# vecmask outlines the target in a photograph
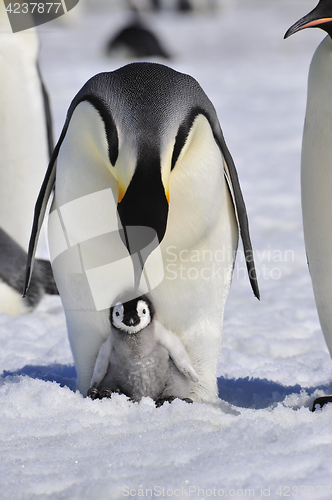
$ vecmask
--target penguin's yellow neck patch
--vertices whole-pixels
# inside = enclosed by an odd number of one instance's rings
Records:
[[[119,204],[122,200],[124,196],[126,191],[124,187],[119,183],[121,182],[118,182],[118,202]]]

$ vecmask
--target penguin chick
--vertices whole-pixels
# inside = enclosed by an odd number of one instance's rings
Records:
[[[190,359],[183,345],[177,336],[162,326],[154,317],[154,309],[149,299],[145,295],[126,302],[118,302],[110,310],[111,334],[101,347],[96,362],[90,388],[87,395],[93,398],[110,396],[113,391],[123,393],[135,401],[139,401],[142,397],[147,396],[155,400],[158,407],[166,400],[171,401],[176,398],[185,399],[188,403],[193,401],[186,397],[189,391],[190,381],[197,382],[198,377],[191,364]]]

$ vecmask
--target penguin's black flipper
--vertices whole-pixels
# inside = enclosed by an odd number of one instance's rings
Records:
[[[328,403],[332,403],[332,395],[330,396],[325,396],[319,397],[314,400],[313,406],[311,411],[314,412],[316,409],[316,405],[319,405],[320,407],[321,408]]]
[[[44,110],[46,127],[47,139],[49,158],[50,159],[54,148],[53,131],[52,116],[50,102],[48,93],[42,77],[40,69],[37,63],[37,70],[39,74],[44,105]]]
[[[25,297],[30,285],[36,250],[39,236],[45,215],[47,206],[49,200],[55,184],[56,168],[56,162],[60,148],[65,137],[74,108],[72,105],[68,111],[67,118],[58,142],[55,147],[51,156],[48,168],[45,175],[37,200],[35,207],[33,225],[29,243],[26,265],[26,272],[23,293],[23,297]],[[51,146],[50,138],[49,136],[49,146]]]
[[[58,152],[57,147],[53,153],[36,203],[35,207],[32,231],[30,238],[28,253],[26,261],[26,270],[23,291],[23,297],[25,297],[30,285],[38,240],[45,214],[48,202],[54,186],[55,180],[55,172],[56,170],[55,165]]]
[[[257,299],[260,300],[260,295],[256,270],[255,266],[253,250],[250,235],[249,226],[246,208],[241,189],[235,165],[232,157],[225,142],[222,132],[218,138],[219,145],[226,163],[226,169],[225,174],[228,184],[232,199],[233,199],[234,207],[240,231],[240,235],[242,240],[247,269],[249,278],[253,292]]]

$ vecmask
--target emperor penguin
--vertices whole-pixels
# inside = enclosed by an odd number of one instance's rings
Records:
[[[195,79],[161,64],[142,62],[129,64],[112,72],[95,75],[81,89],[71,103],[61,136],[55,148],[37,201],[28,255],[25,294],[29,283],[36,244],[50,194],[55,186],[55,193],[48,221],[48,237],[53,271],[65,311],[69,339],[78,375],[77,386],[82,395],[87,395],[100,347],[109,336],[109,311],[117,297],[126,290],[133,290],[133,298],[146,295],[155,307],[155,318],[167,329],[177,335],[188,354],[198,378],[197,382],[190,381],[187,397],[195,401],[214,402],[217,397],[216,373],[221,341],[224,306],[231,282],[239,232],[242,238],[250,280],[255,296],[259,295],[246,211],[234,163],[226,145],[214,107]]]
[[[128,301],[118,301],[110,310],[110,318],[111,332],[108,338],[101,346],[96,362],[88,394],[93,399],[107,397],[111,397],[112,392],[119,392],[125,394],[133,401],[139,401],[143,397],[149,396],[156,401],[156,406],[160,406],[166,401],[170,402],[176,398],[183,399],[187,402],[192,402],[187,396],[189,389],[189,381],[198,382],[198,378],[183,345],[177,336],[163,327],[154,317],[154,307],[145,295]]]
[[[32,28],[22,32],[12,33],[5,7],[4,2],[0,2],[0,68],[0,189],[0,227],[26,251],[28,247],[33,218],[33,208],[41,186],[53,148],[50,109],[47,93],[38,67],[39,41],[36,30]]]
[[[308,85],[307,103],[302,145],[301,166],[301,189],[303,224],[305,244],[309,269],[312,282],[315,300],[321,326],[329,352],[332,357],[332,38],[332,0],[320,0],[317,6],[307,15],[294,24],[285,34],[285,38],[305,28],[317,27],[323,29],[328,34],[318,47],[312,59],[309,72]],[[313,404],[321,403],[321,398]]]
[[[38,66],[39,42],[36,30],[32,28],[23,32],[12,33],[4,2],[0,2],[0,165],[0,310],[14,315],[23,314],[39,301],[30,299],[26,301],[22,301],[22,286],[25,274],[19,275],[24,268],[16,264],[24,260],[23,256],[27,251],[33,219],[33,208],[48,165],[50,155],[53,150],[51,116],[48,96]],[[51,271],[45,275],[46,282],[42,285],[42,289],[56,289]],[[43,257],[47,257],[46,239],[44,234],[37,255]]]

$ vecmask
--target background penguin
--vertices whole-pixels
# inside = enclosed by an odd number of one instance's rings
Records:
[[[169,58],[169,55],[154,33],[153,33],[138,17],[113,36],[108,43],[106,49],[107,54],[110,55],[119,51],[124,52],[130,57],[156,57]]]
[[[186,396],[189,390],[189,379],[198,383],[198,377],[191,365],[189,357],[178,337],[163,327],[159,322],[154,319],[154,309],[147,297],[142,296],[126,302],[118,302],[110,311],[111,334],[100,349],[96,363],[88,395],[94,399],[98,397],[110,397],[112,392],[119,392],[125,394],[134,401],[139,401],[143,396],[148,396],[155,400],[158,407],[166,400],[171,401],[176,398],[184,399],[191,402]]]
[[[44,294],[58,294],[57,288],[54,281],[51,265],[49,261],[38,259],[36,261],[31,282],[31,292],[25,301],[22,298],[22,292],[24,284],[26,260],[27,260],[27,253],[8,235],[0,228],[0,305],[1,309],[4,313],[16,316],[20,314],[26,313],[37,305]]]
[[[100,348],[109,335],[109,309],[122,291],[133,288],[137,296],[147,294],[155,308],[156,318],[164,327],[177,335],[186,349],[200,381],[191,383],[187,396],[195,401],[215,401],[217,397],[216,372],[221,341],[224,305],[230,287],[239,232],[242,238],[250,280],[255,296],[259,295],[245,206],[234,163],[226,145],[214,107],[195,79],[162,65],[151,63],[132,63],[113,72],[99,74],[90,79],[72,101],[62,133],[56,146],[37,202],[27,265],[26,288],[30,280],[34,251],[50,194],[55,184],[55,195],[49,217],[49,244],[53,271],[65,311],[69,338],[78,375],[78,389],[86,396]],[[190,251],[196,254],[193,274],[193,263],[186,257]]]
[[[24,262],[32,225],[34,204],[44,176],[53,146],[50,108],[47,93],[39,72],[38,61],[39,43],[36,30],[32,29],[13,34],[11,30],[4,3],[0,2],[0,135],[0,308],[3,312],[17,315],[25,312],[38,303],[44,290],[56,290],[50,264],[45,263],[49,268],[45,274],[36,271],[38,284],[28,301],[23,301],[22,296],[24,277]],[[41,243],[38,256],[47,256],[45,235]]]
[[[157,0],[128,0],[128,4],[131,9],[139,11],[146,10],[153,10],[158,11],[164,8],[164,9],[168,8],[169,9],[187,12],[188,11],[192,11],[193,7],[190,0]]]
[[[332,0],[321,0],[314,10],[294,24],[285,34],[285,38],[302,29],[313,27],[318,27],[326,31],[328,35],[318,47],[313,57],[310,67],[308,85],[307,105],[302,147],[301,170],[301,189],[304,236],[308,262],[320,324],[329,350],[332,356],[332,39]],[[325,403],[332,400],[332,396],[317,399],[314,403]]]
[[[128,0],[128,4],[132,9],[136,9],[140,11],[145,10],[149,10],[151,9],[156,11],[165,10],[169,10],[179,12],[186,13],[194,11],[209,10],[215,10],[219,6],[220,0],[204,0],[204,2],[201,0]]]
[[[0,28],[1,32],[0,43],[0,147],[0,227],[16,241],[23,249],[27,251],[32,224],[34,204],[44,177],[53,147],[50,109],[47,94],[41,78],[38,66],[39,40],[35,28],[13,34],[11,30],[4,3],[0,1]]]

